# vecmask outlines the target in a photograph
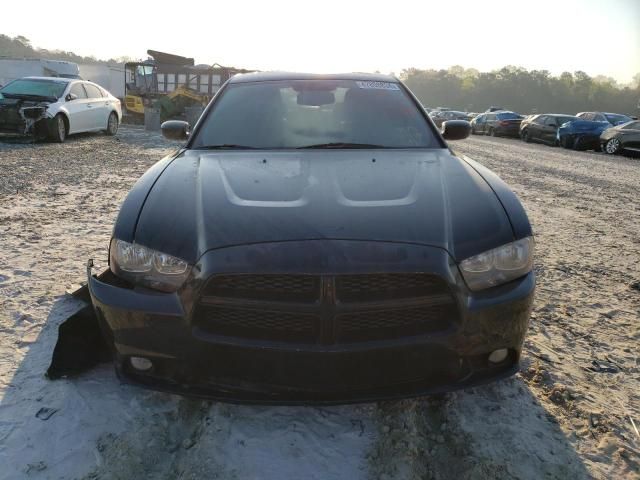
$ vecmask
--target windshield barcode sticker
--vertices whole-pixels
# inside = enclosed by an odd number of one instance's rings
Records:
[[[400,90],[398,84],[390,82],[372,81],[355,81],[359,88],[366,89],[375,89],[392,90],[396,90],[396,91]]]

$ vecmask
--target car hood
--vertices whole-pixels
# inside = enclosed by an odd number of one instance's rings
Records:
[[[187,150],[179,154],[165,169],[155,182],[143,204],[135,229],[134,238],[137,243],[194,262],[207,250],[252,243],[320,239],[333,239],[411,243],[445,248],[457,261],[513,240],[513,231],[507,214],[491,188],[469,164],[446,149],[429,150],[331,150],[295,152],[248,152]]]
[[[584,120],[577,120],[575,121],[571,121],[564,124],[559,128],[560,131],[569,133],[578,132],[591,132],[599,134],[606,129],[612,127],[608,122],[604,122]]]

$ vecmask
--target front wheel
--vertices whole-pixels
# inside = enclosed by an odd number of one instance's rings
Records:
[[[489,136],[494,137],[496,137],[496,133],[494,128],[490,128],[489,131]]]
[[[116,113],[115,112],[111,112],[108,118],[107,125],[106,134],[110,136],[112,136],[116,134],[118,130],[119,124],[118,118]]]
[[[67,131],[65,122],[64,118],[62,114],[57,114],[54,118],[51,124],[50,135],[49,135],[51,140],[58,143],[62,143],[66,140]]]
[[[605,143],[604,147],[604,151],[608,154],[615,154],[619,152],[621,145],[620,141],[616,138],[615,137],[610,139]]]
[[[560,144],[563,148],[568,149],[573,149],[574,145],[574,143],[571,137],[569,136],[562,136],[564,137],[560,137]]]
[[[522,138],[525,143],[530,143],[531,141],[530,135],[528,131],[529,130],[525,130],[522,135]]]

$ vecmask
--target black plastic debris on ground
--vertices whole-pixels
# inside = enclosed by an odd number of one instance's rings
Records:
[[[73,296],[89,303],[59,325],[58,340],[54,349],[51,363],[46,373],[47,378],[52,380],[79,374],[96,366],[100,363],[110,361],[112,358],[110,349],[104,339],[89,294],[87,285],[85,285],[73,293]]]
[[[618,369],[613,363],[600,360],[593,360],[590,367],[588,367],[589,370],[600,373],[617,373]]]
[[[51,408],[45,407],[41,407],[38,411],[35,416],[40,419],[44,421],[46,421],[58,411],[58,409]]]

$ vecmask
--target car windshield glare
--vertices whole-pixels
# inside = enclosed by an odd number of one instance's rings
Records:
[[[605,116],[609,122],[613,125],[617,125],[622,124],[628,122],[632,120],[631,118],[624,115],[618,114],[605,114]]]
[[[48,80],[32,79],[19,79],[8,84],[0,90],[1,93],[7,95],[27,95],[44,97],[49,98],[61,98],[67,83]]]
[[[398,83],[345,80],[318,80],[314,79],[252,82],[229,84],[223,91],[195,135],[191,148],[206,148],[212,145],[240,145],[256,149],[333,148],[421,148],[439,148],[440,144],[434,132],[415,103]]]
[[[512,112],[504,112],[506,113],[501,113],[497,114],[498,119],[502,120],[521,119],[522,119],[522,116]]]
[[[577,120],[582,120],[578,117],[572,116],[563,116],[561,117],[557,117],[557,123],[558,125],[562,125],[568,122],[576,121]]]

